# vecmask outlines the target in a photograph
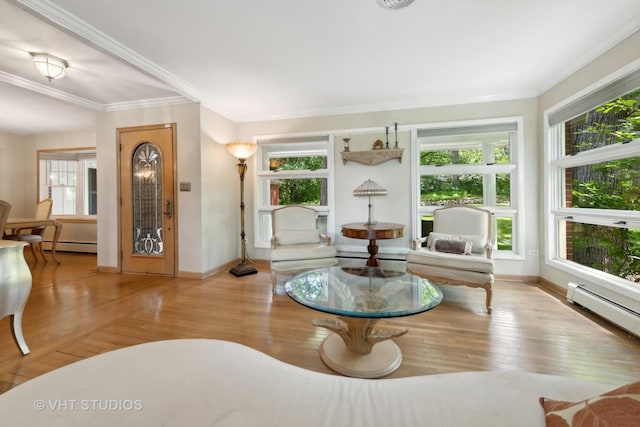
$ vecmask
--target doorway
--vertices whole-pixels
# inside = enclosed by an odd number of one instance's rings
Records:
[[[175,276],[177,267],[176,250],[176,207],[175,203],[176,185],[175,178],[176,124],[164,124],[117,129],[119,152],[119,192],[121,196],[119,209],[120,235],[121,273],[142,273]]]

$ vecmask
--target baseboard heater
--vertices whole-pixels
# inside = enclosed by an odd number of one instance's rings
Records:
[[[56,251],[67,252],[93,253],[97,253],[97,244],[94,242],[77,242],[59,241],[56,246]],[[51,250],[51,246],[52,246],[50,241],[46,241],[42,243],[45,250]]]
[[[634,311],[599,295],[579,284],[572,282],[568,283],[567,300],[573,303],[581,306],[591,311],[608,320],[638,337],[640,337],[640,313]]]

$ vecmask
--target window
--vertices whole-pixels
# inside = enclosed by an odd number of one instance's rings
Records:
[[[330,137],[326,135],[316,136],[288,137],[284,138],[262,138],[258,140],[256,201],[258,220],[256,230],[256,247],[269,247],[271,236],[271,210],[286,205],[302,205],[314,208],[320,214],[318,227],[326,232],[332,205],[331,187],[332,153],[329,153]]]
[[[518,146],[520,139],[521,119],[507,119],[490,123],[464,123],[442,127],[421,128],[417,130],[417,136],[418,192],[417,209],[422,236],[431,231],[433,210],[442,206],[461,204],[483,207],[491,211],[493,215],[492,229],[494,244],[500,254],[520,254],[519,219],[519,205],[517,191],[517,182]]]
[[[640,283],[640,69],[549,114],[549,151],[550,171],[548,183],[551,219],[548,223],[550,240],[550,258],[565,266],[596,277],[602,273],[630,282]]]
[[[97,172],[95,151],[82,150],[64,151],[38,151],[39,165],[39,199],[53,198],[52,215],[60,216],[97,215],[97,187],[96,172]]]

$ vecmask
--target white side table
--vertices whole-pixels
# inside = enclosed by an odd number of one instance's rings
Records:
[[[11,316],[11,329],[16,343],[24,356],[30,352],[30,351],[25,341],[22,330],[22,321],[23,311],[30,293],[32,285],[32,276],[23,254],[27,242],[7,240],[0,240],[0,318],[7,316]]]

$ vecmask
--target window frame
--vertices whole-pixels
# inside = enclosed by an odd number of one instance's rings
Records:
[[[96,219],[98,214],[84,214],[89,202],[87,169],[84,164],[86,160],[92,160],[97,161],[97,153],[95,147],[83,147],[81,148],[59,149],[47,150],[49,149],[37,150],[37,192],[38,200],[42,200],[50,197],[49,190],[50,186],[47,177],[48,166],[46,164],[51,161],[74,161],[78,163],[76,170],[75,201],[75,214],[67,214],[51,213],[58,218],[79,218]]]
[[[520,190],[523,184],[524,122],[523,116],[512,116],[489,119],[473,120],[431,123],[413,126],[411,132],[412,165],[411,169],[412,183],[412,219],[414,239],[419,238],[422,230],[421,216],[431,216],[439,206],[422,206],[420,188],[421,176],[426,175],[459,174],[463,173],[488,174],[511,173],[510,184],[511,206],[507,207],[499,206],[481,206],[492,213],[492,236],[494,247],[493,258],[523,260],[525,248],[524,205],[524,192]],[[430,165],[420,165],[420,155],[421,151],[418,131],[439,128],[456,129],[454,128],[485,127],[505,124],[516,124],[515,136],[510,147],[510,163],[482,164],[462,164],[438,166]],[[496,228],[497,218],[507,217],[512,219],[512,250],[497,250],[496,241],[497,237]],[[486,196],[488,189],[483,187],[483,192]]]
[[[266,135],[254,137],[254,141],[259,145],[253,159],[254,175],[254,248],[270,248],[271,212],[284,205],[274,205],[262,202],[271,198],[266,196],[263,182],[276,178],[282,179],[319,178],[327,178],[327,205],[305,205],[317,211],[320,216],[327,216],[327,233],[333,238],[335,212],[334,179],[334,136],[325,132],[316,133]],[[270,170],[268,161],[264,161],[264,147],[277,144],[297,144],[298,148],[293,145],[291,150],[280,150],[275,152],[283,156],[295,157],[310,153],[310,150],[301,150],[299,145],[311,143],[309,142],[324,144],[326,149],[315,150],[316,155],[327,155],[327,169],[275,171]]]
[[[544,142],[544,189],[545,215],[544,229],[545,247],[545,264],[610,291],[622,294],[635,299],[638,294],[637,284],[617,276],[573,261],[560,258],[556,241],[560,235],[557,222],[571,217],[572,222],[611,226],[619,226],[614,222],[625,221],[625,228],[640,228],[640,212],[631,210],[615,210],[587,208],[570,208],[562,206],[565,187],[564,172],[566,168],[598,163],[628,157],[640,156],[640,137],[628,142],[600,147],[570,155],[565,155],[565,122],[574,118],[633,90],[628,84],[637,84],[640,73],[640,61],[636,61],[544,111],[543,116]],[[613,97],[608,100],[602,100],[603,94]]]

